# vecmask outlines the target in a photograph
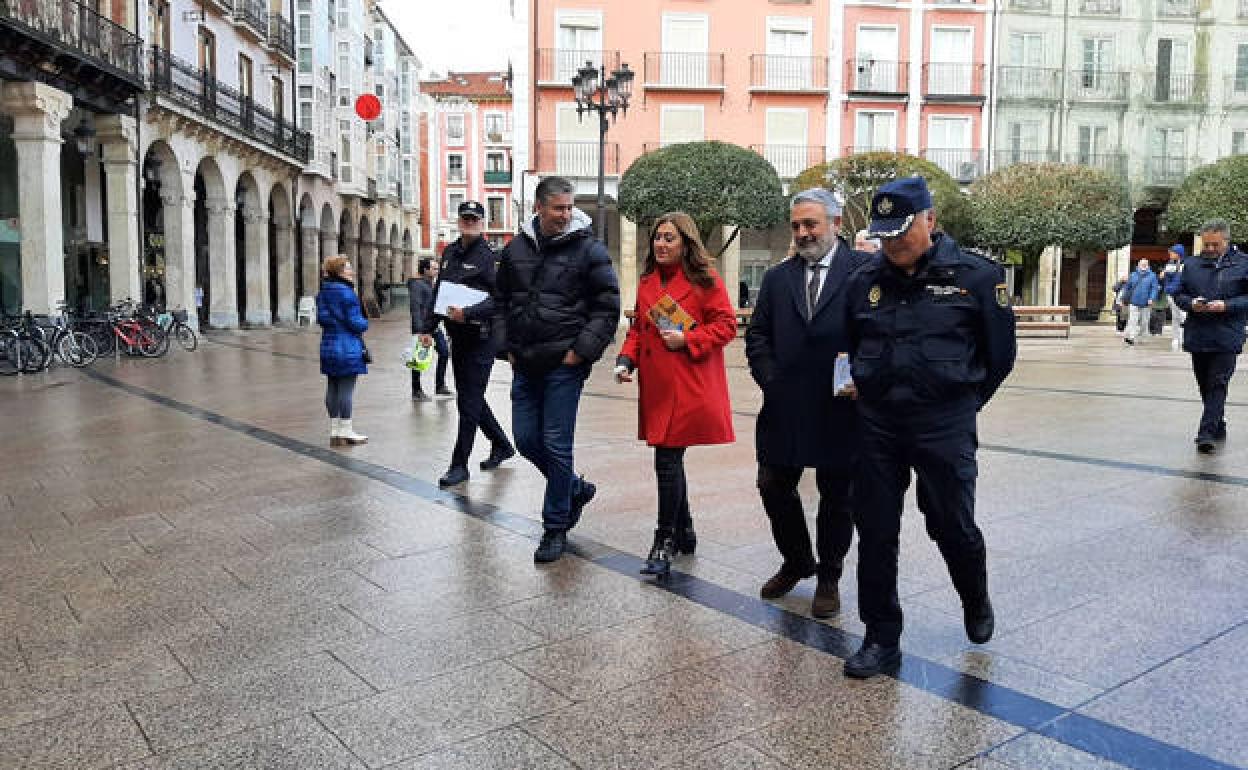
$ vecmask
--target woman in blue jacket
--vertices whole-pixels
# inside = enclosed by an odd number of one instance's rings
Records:
[[[327,378],[326,405],[330,419],[330,446],[363,444],[367,442],[367,436],[355,433],[352,426],[352,398],[357,376],[367,372],[366,351],[361,335],[369,328],[353,285],[354,273],[353,268],[347,257],[339,255],[326,258],[323,267],[323,280],[316,300],[319,325],[323,330],[320,346],[320,370]]]

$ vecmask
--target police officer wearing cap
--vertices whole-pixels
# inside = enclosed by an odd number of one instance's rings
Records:
[[[916,472],[918,499],[929,536],[937,543],[962,602],[966,632],[972,643],[983,644],[993,636],[994,618],[987,588],[985,543],[974,519],[977,438],[976,417],[1012,369],[1016,356],[1015,323],[1002,268],[990,260],[964,252],[948,235],[935,231],[936,219],[926,182],[916,175],[884,184],[872,199],[869,234],[882,239],[882,251],[848,281],[846,322],[854,383],[857,388],[861,435],[855,523],[860,536],[858,570],[860,616],[866,627],[863,645],[845,664],[845,674],[863,679],[897,667],[901,660],[900,641],[903,619],[897,592],[897,571],[901,515],[912,468]]]
[[[480,464],[481,470],[492,470],[516,453],[512,445],[484,398],[494,360],[494,350],[490,326],[494,311],[493,293],[495,288],[496,255],[482,236],[484,209],[478,201],[466,201],[458,207],[459,238],[444,249],[438,287],[447,281],[485,292],[486,299],[469,307],[448,306],[445,325],[451,340],[451,356],[459,417],[458,433],[448,472],[438,480],[441,487],[453,486],[468,480],[470,475],[467,466],[478,426],[492,444],[491,453]]]

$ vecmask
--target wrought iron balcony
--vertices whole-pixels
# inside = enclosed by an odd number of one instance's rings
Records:
[[[1021,66],[1003,66],[998,69],[997,78],[997,86],[999,98],[1009,100],[1032,100],[1055,101],[1061,99],[1061,70]]]
[[[579,177],[597,177],[599,160],[599,146],[597,141],[538,141],[536,149],[536,171],[544,173],[554,173],[562,176]],[[603,157],[605,173],[611,175],[619,174],[619,143],[607,143]]]
[[[883,153],[903,155],[906,154],[905,150],[900,148],[877,145],[860,145],[856,146],[845,146],[843,156],[857,155],[871,153]]]
[[[1066,163],[1099,169],[1117,177],[1125,177],[1127,169],[1127,158],[1125,153],[1098,153],[1076,152],[1067,155]]]
[[[969,101],[982,102],[984,98],[984,79],[985,65],[977,63],[954,63],[928,62],[923,65],[923,92],[927,99],[934,101]]]
[[[1121,14],[1121,0],[1080,0],[1079,10],[1083,14],[1089,15],[1110,16],[1117,16]]]
[[[1150,184],[1157,186],[1172,187],[1178,185],[1187,174],[1189,164],[1187,158],[1154,156],[1148,159],[1148,180]]]
[[[270,12],[268,27],[268,44],[271,49],[285,56],[291,61],[295,61],[295,33],[294,28],[290,21],[280,14]]]
[[[261,41],[265,40],[268,35],[268,12],[263,0],[235,0],[234,23],[248,33],[254,36]]]
[[[536,80],[538,85],[572,87],[571,79],[587,61],[601,71],[614,71],[620,67],[620,51],[559,49],[538,49],[537,54]]]
[[[938,166],[957,181],[964,184],[969,183],[980,176],[983,172],[983,152],[978,149],[969,149],[929,148],[922,151],[923,157]]]
[[[1237,7],[1237,17],[1241,19],[1248,18],[1248,0],[1238,0]]]
[[[301,164],[307,164],[311,156],[312,144],[311,135],[267,109],[255,105],[251,98],[245,97],[237,90],[217,80],[212,73],[204,72],[156,47],[151,52],[151,90],[156,94],[206,119],[235,130],[247,137],[288,156]]]
[[[488,170],[483,173],[484,179],[484,183],[488,185],[504,185],[512,183],[512,172],[509,170]]]
[[[1021,163],[1051,163],[1059,161],[1059,157],[1056,153],[1045,150],[1035,150],[1019,148],[1011,148],[997,151],[994,166],[998,169]]]
[[[648,89],[697,90],[708,90],[716,91],[724,89],[724,55],[719,53],[653,52],[647,52],[644,57],[644,72],[643,87]]]
[[[1157,15],[1161,18],[1195,18],[1200,13],[1195,0],[1160,0],[1157,7]]]
[[[828,58],[820,56],[787,56],[754,54],[750,56],[751,70],[750,91],[765,92],[810,92],[823,93],[828,90]]]
[[[1071,72],[1070,85],[1070,98],[1077,101],[1124,102],[1128,97],[1129,72],[1110,72],[1094,70],[1076,70]]]
[[[235,10],[236,0],[209,0],[210,3],[215,6],[224,13],[233,14]]]
[[[1155,103],[1202,105],[1206,102],[1208,93],[1207,80],[1204,75],[1157,72],[1154,80],[1153,99]]]
[[[764,157],[773,167],[782,179],[793,179],[807,169],[825,162],[827,149],[821,145],[759,144],[752,144],[750,149]]]
[[[0,0],[0,50],[5,52],[4,62],[0,62],[0,74],[25,79],[37,79],[115,108],[144,87],[142,41],[138,36],[77,0]]]
[[[888,61],[864,57],[859,57],[846,61],[846,91],[852,95],[870,95],[903,96],[909,92],[909,63],[904,61]]]

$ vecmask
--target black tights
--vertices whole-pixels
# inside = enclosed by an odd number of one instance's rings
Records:
[[[679,529],[690,528],[692,524],[688,503],[686,477],[683,462],[685,448],[655,447],[655,468],[658,490],[658,529],[667,533],[674,533]]]

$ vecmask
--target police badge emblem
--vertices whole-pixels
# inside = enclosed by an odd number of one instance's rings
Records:
[[[873,285],[868,292],[868,300],[872,308],[877,308],[882,297],[882,291],[879,285]]]
[[[999,306],[1003,308],[1009,307],[1010,304],[1008,292],[1008,286],[1004,283],[1000,283],[995,286],[994,291],[996,301]]]
[[[889,197],[882,197],[877,203],[876,210],[879,215],[886,216],[892,212],[893,208],[893,203]]]

